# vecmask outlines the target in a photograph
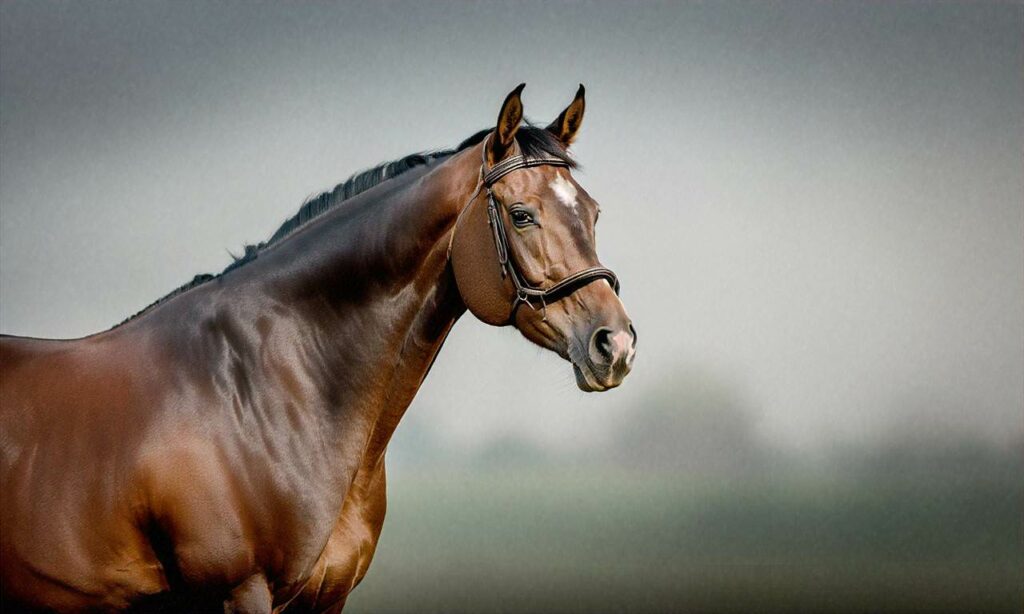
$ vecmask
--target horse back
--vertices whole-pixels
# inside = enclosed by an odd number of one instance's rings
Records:
[[[98,335],[76,340],[55,340],[0,336],[0,421],[5,439],[39,446],[47,442],[47,435],[80,433],[76,441],[66,440],[62,443],[72,448],[90,446],[89,436],[97,434],[99,427],[116,425],[120,435],[131,430],[129,422],[137,422],[141,408],[138,403],[145,394],[146,366],[154,357],[130,341],[114,335]],[[82,422],[92,426],[73,429],[69,427]],[[9,450],[3,448],[4,458]]]

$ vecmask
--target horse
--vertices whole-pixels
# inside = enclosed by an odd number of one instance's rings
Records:
[[[202,275],[106,332],[71,340],[0,337],[0,594],[8,611],[121,611],[338,612],[369,569],[386,509],[385,453],[392,433],[427,375],[452,326],[467,310],[488,325],[516,327],[526,339],[570,361],[580,390],[601,391],[620,385],[635,360],[636,332],[618,296],[618,278],[596,258],[594,231],[600,208],[570,173],[577,166],[568,150],[583,122],[585,89],[545,128],[523,121],[522,84],[506,96],[494,127],[482,130],[452,149],[411,155],[357,175],[307,203],[267,241],[250,247],[218,276]]]

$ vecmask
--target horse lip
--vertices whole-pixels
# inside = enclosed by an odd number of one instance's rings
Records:
[[[607,390],[609,387],[599,383],[588,365],[581,366],[574,361],[572,363],[578,387],[585,392],[599,392]]]

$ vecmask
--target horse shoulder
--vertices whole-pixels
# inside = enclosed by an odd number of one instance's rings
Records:
[[[138,594],[160,590],[162,584],[156,560],[147,555],[147,546],[136,529],[134,514],[138,501],[132,488],[132,452],[140,437],[140,424],[118,398],[131,394],[121,375],[94,367],[120,350],[91,338],[63,341],[5,337],[0,340],[0,414],[0,488],[3,494],[3,576],[8,589],[18,589],[21,598],[70,607],[122,607]],[[39,501],[47,502],[43,513]]]

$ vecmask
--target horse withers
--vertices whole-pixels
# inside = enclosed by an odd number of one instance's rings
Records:
[[[455,322],[467,309],[486,323],[516,326],[527,339],[570,360],[580,389],[595,392],[618,386],[631,369],[637,335],[617,295],[618,279],[596,259],[594,231],[600,208],[570,173],[575,166],[566,149],[578,132],[585,109],[582,85],[572,103],[545,129],[523,124],[522,85],[507,96],[494,128],[481,131],[453,150],[408,156],[358,175],[306,204],[266,242],[252,247],[220,275],[199,277],[111,330],[73,341],[0,337],[0,588],[5,611],[141,611],[338,612],[369,567],[385,515],[385,447]]]

